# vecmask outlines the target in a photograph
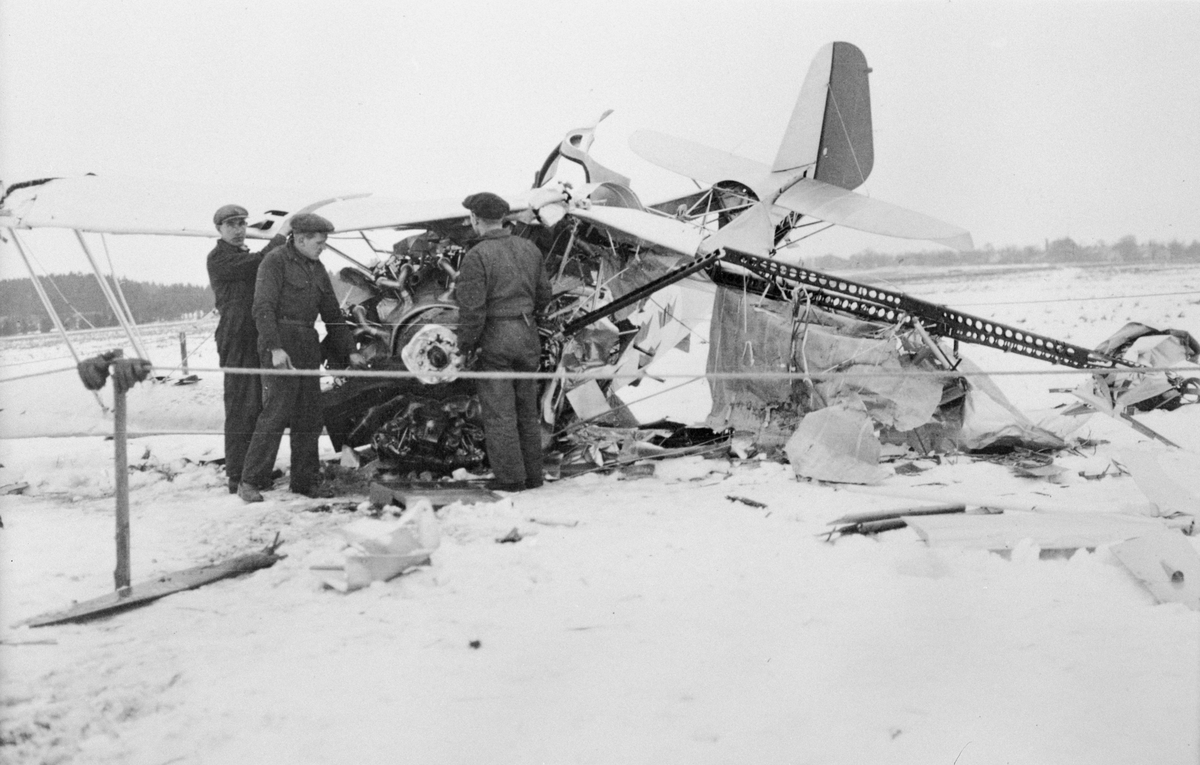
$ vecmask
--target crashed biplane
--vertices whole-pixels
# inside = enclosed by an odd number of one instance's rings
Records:
[[[1151,382],[1110,373],[1139,366],[1111,351],[1086,349],[887,290],[803,268],[785,257],[800,240],[832,225],[968,250],[972,237],[961,228],[853,191],[867,180],[874,162],[868,70],[863,52],[850,43],[834,42],[821,48],[808,71],[774,160],[767,164],[653,131],[634,132],[629,146],[646,160],[705,185],[685,196],[644,205],[626,177],[598,163],[589,153],[598,123],[571,131],[543,162],[529,191],[507,196],[515,232],[542,246],[555,297],[542,322],[543,371],[558,373],[541,387],[548,448],[575,449],[567,434],[604,417],[628,425],[615,392],[636,379],[658,355],[687,340],[690,330],[674,285],[705,278],[717,284],[709,352],[709,372],[792,372],[794,379],[715,379],[709,425],[715,431],[743,430],[762,440],[791,432],[809,411],[839,410],[855,428],[868,420],[919,449],[978,448],[1008,438],[1061,446],[1057,437],[1028,424],[987,380],[965,382],[957,344],[975,343],[1077,368],[1096,368],[1103,385],[1139,386],[1165,404],[1196,398],[1196,383],[1160,374]],[[456,349],[455,283],[459,261],[471,244],[465,211],[457,199],[415,203],[374,194],[352,194],[313,202],[287,191],[260,202],[241,200],[252,212],[249,237],[269,238],[282,219],[299,210],[318,210],[338,227],[330,247],[353,263],[341,271],[344,312],[372,369],[410,372],[403,378],[342,377],[324,393],[327,429],[336,447],[368,447],[397,469],[448,473],[457,468],[480,469],[486,460],[478,405],[470,379],[453,377],[464,364]],[[0,226],[12,229],[56,227],[88,232],[212,236],[207,212],[228,201],[221,191],[86,177],[38,180],[11,186],[0,201]],[[373,265],[355,261],[338,248],[356,238],[385,256]],[[1014,415],[1001,427],[972,427],[973,414],[990,407]],[[868,368],[896,371],[892,377],[825,379],[816,374]],[[582,171],[583,183],[564,183],[558,176],[565,162]],[[377,249],[371,236],[405,234],[391,251]],[[942,374],[904,376],[913,368]],[[1188,361],[1200,349],[1184,342]]]

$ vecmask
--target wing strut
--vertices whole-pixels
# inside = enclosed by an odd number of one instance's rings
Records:
[[[563,325],[561,332],[565,335],[569,335],[596,321],[640,300],[703,269],[721,259],[726,254],[722,248],[679,266],[619,298],[601,307],[587,313]]]
[[[15,230],[9,227],[8,231],[13,240],[30,276],[34,288],[57,330],[64,340],[76,364],[80,363],[80,358],[59,316],[33,268],[25,247]],[[98,391],[91,391],[102,411],[107,414],[109,410],[100,397]]]
[[[140,358],[149,360],[149,356],[141,343],[134,326],[133,318],[124,305],[117,298],[105,279],[103,274],[87,243],[80,230],[76,229],[74,232],[92,268],[94,274],[107,301],[114,312],[119,323],[130,341],[133,348]],[[115,282],[116,278],[115,272],[112,276]]]

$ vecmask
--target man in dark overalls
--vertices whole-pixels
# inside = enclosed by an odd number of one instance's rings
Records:
[[[292,235],[285,244],[270,251],[263,259],[258,271],[252,311],[258,332],[258,352],[264,369],[319,369],[322,360],[321,345],[314,324],[318,314],[325,324],[332,351],[355,367],[364,365],[362,356],[356,352],[353,337],[342,317],[329,276],[319,259],[328,235],[335,229],[330,221],[314,213],[299,213],[291,221]],[[246,502],[262,501],[261,490],[268,488],[284,428],[290,428],[291,464],[290,491],[307,496],[331,496],[331,492],[321,485],[318,442],[323,425],[319,379],[315,376],[263,376],[263,408],[247,453],[239,496]]]
[[[221,367],[253,368],[258,366],[257,333],[252,314],[252,307],[257,271],[265,252],[284,241],[288,225],[259,253],[251,253],[245,243],[248,212],[242,206],[230,204],[217,209],[213,220],[221,239],[208,255],[206,265],[219,317],[215,338]],[[254,432],[261,405],[260,376],[243,374],[225,374],[224,379],[224,427],[225,469],[230,493],[236,493],[242,477],[244,458]]]
[[[479,371],[537,372],[539,364],[540,346],[536,316],[549,302],[551,293],[540,250],[528,240],[514,236],[502,224],[510,209],[506,201],[494,194],[485,192],[468,196],[462,204],[470,211],[471,224],[481,240],[467,252],[461,263],[456,292],[460,309],[458,347],[466,356],[477,355]],[[543,459],[536,379],[479,379],[478,390],[484,420],[487,452],[494,475],[493,488],[508,491],[537,488],[543,484]]]

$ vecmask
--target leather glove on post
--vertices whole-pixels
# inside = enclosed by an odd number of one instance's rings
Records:
[[[109,372],[108,366],[111,361],[119,358],[123,355],[123,351],[119,349],[114,349],[97,356],[84,359],[77,364],[77,370],[86,390],[95,391],[102,389],[106,384]]]
[[[131,359],[118,359],[112,362],[111,368],[115,390],[119,393],[123,393],[132,388],[135,384],[144,380],[149,376],[152,366],[149,361],[138,358]]]

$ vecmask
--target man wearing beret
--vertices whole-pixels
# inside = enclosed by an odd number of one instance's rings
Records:
[[[457,341],[464,355],[477,354],[479,371],[537,372],[541,348],[535,316],[549,304],[551,293],[540,250],[529,241],[512,235],[502,224],[510,205],[497,195],[485,192],[468,196],[462,204],[470,211],[470,223],[481,240],[464,255],[457,283],[457,299],[461,310]],[[542,486],[543,460],[536,379],[479,379],[478,388],[485,428],[487,454],[495,477],[492,487],[513,492]]]
[[[314,213],[297,213],[291,220],[291,235],[285,244],[268,252],[258,269],[252,310],[258,333],[258,353],[264,369],[318,369],[321,363],[321,346],[314,323],[319,314],[324,323],[333,349],[355,367],[364,365],[362,356],[356,352],[352,335],[342,318],[329,276],[319,258],[334,227],[330,221]],[[283,430],[290,427],[291,466],[290,491],[307,496],[331,496],[331,491],[321,485],[318,441],[323,426],[319,379],[315,376],[263,376],[263,408],[248,450],[238,495],[246,502],[262,501],[261,489],[269,488]]]
[[[215,248],[208,254],[206,264],[219,318],[215,335],[220,367],[250,368],[258,366],[257,333],[252,314],[252,307],[257,270],[265,252],[283,242],[290,224],[285,220],[282,231],[260,253],[251,253],[245,243],[248,211],[239,205],[229,204],[218,209],[212,218],[220,237]],[[224,427],[225,469],[230,493],[236,493],[242,477],[245,454],[250,443],[261,407],[260,379],[257,375],[227,374],[224,378]]]

